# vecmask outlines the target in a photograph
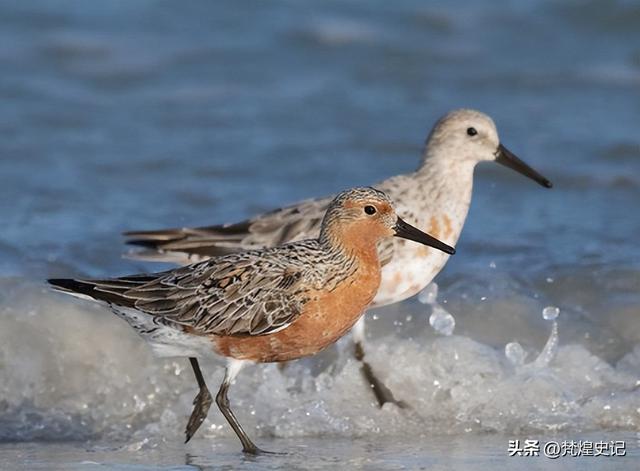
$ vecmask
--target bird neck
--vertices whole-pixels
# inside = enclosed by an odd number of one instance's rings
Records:
[[[470,206],[473,187],[473,177],[475,162],[471,161],[461,161],[451,165],[451,159],[438,158],[427,154],[419,168],[415,173],[416,191],[420,193],[414,199],[419,207],[416,214],[418,227],[428,228],[429,222],[436,218],[440,217],[449,221],[451,225],[451,237],[446,237],[442,240],[448,243],[455,243],[461,231]]]
[[[327,252],[349,259],[357,258],[359,262],[371,263],[379,266],[377,243],[380,237],[376,232],[364,227],[354,224],[347,228],[339,227],[330,227],[323,228],[319,238],[320,244],[324,246]]]

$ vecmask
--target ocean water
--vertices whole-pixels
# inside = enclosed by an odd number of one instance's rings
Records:
[[[498,465],[514,469],[636,469],[640,453],[640,137],[640,6],[625,0],[401,2],[121,1],[62,1],[0,2],[0,451],[0,469],[320,469],[331,466],[368,469],[484,469]],[[123,258],[122,230],[230,222],[286,203],[375,181],[415,169],[426,134],[438,116],[456,107],[474,107],[494,116],[504,144],[554,182],[554,190],[545,190],[503,168],[487,163],[477,169],[473,203],[456,254],[438,277],[437,305],[412,300],[369,313],[367,358],[387,384],[410,408],[376,407],[345,339],[324,353],[279,370],[274,364],[243,369],[230,393],[238,417],[260,446],[289,455],[246,459],[222,416],[214,408],[192,444],[182,445],[183,431],[197,387],[185,360],[158,361],[128,326],[101,307],[50,293],[42,281],[51,276],[105,276],[167,268]],[[508,457],[508,440],[625,440],[626,457]],[[452,335],[441,335],[429,323],[434,310],[456,319]],[[202,364],[212,390],[222,378],[220,363]],[[542,312],[547,306],[558,307],[557,338]]]

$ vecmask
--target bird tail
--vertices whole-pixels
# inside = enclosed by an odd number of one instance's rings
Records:
[[[62,278],[58,279],[48,279],[47,282],[51,285],[53,290],[59,292],[63,293],[82,299],[87,299],[93,301],[99,301],[93,293],[95,285],[89,282],[72,279],[65,279]]]
[[[128,258],[148,261],[178,263],[182,265],[192,263],[213,257],[229,254],[243,249],[243,240],[249,233],[249,222],[242,222],[237,224],[188,228],[176,228],[163,230],[137,231],[124,232],[126,243],[140,248],[143,250],[130,252],[124,255]]]
[[[60,292],[82,299],[88,299],[94,301],[101,301],[125,307],[133,307],[136,300],[127,295],[127,291],[145,284],[152,281],[163,273],[147,274],[135,275],[118,278],[98,280],[58,279],[51,279],[47,280],[54,290]]]

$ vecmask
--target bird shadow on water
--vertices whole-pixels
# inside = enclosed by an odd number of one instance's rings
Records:
[[[216,444],[212,446],[207,440],[201,440],[192,446],[193,450],[185,454],[185,464],[201,471],[246,469],[246,470],[261,469],[325,469],[330,466],[343,465],[347,463],[354,465],[368,461],[365,457],[369,456],[371,444],[364,443],[359,440],[348,440],[337,438],[309,438],[297,440],[277,439],[265,441],[263,437],[262,445],[269,453],[250,455],[243,453],[233,439],[225,440],[216,440]]]

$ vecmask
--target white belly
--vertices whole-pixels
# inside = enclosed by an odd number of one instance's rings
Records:
[[[455,187],[455,191],[437,191],[433,189],[428,192],[429,202],[424,201],[424,187],[420,189],[420,193],[415,195],[401,194],[397,196],[395,192],[389,192],[398,201],[397,214],[402,216],[408,223],[449,245],[455,246],[459,238],[468,211],[472,184],[472,173],[469,173],[467,182],[463,181]],[[449,259],[449,255],[439,250],[409,240],[394,238],[393,257],[382,268],[380,287],[371,307],[379,307],[399,302],[417,294],[429,284],[442,269]],[[425,205],[420,207],[419,200]]]
[[[392,260],[382,268],[380,287],[371,307],[378,307],[402,301],[416,294],[426,287],[440,271],[450,256],[436,249],[424,247],[412,242],[406,242],[401,246],[396,248]]]
[[[159,357],[215,357],[213,346],[212,342],[206,337],[186,333],[177,328],[175,328],[156,322],[158,318],[134,309],[112,306],[111,308],[114,313],[129,323],[143,339],[147,341],[152,348],[155,355]]]

